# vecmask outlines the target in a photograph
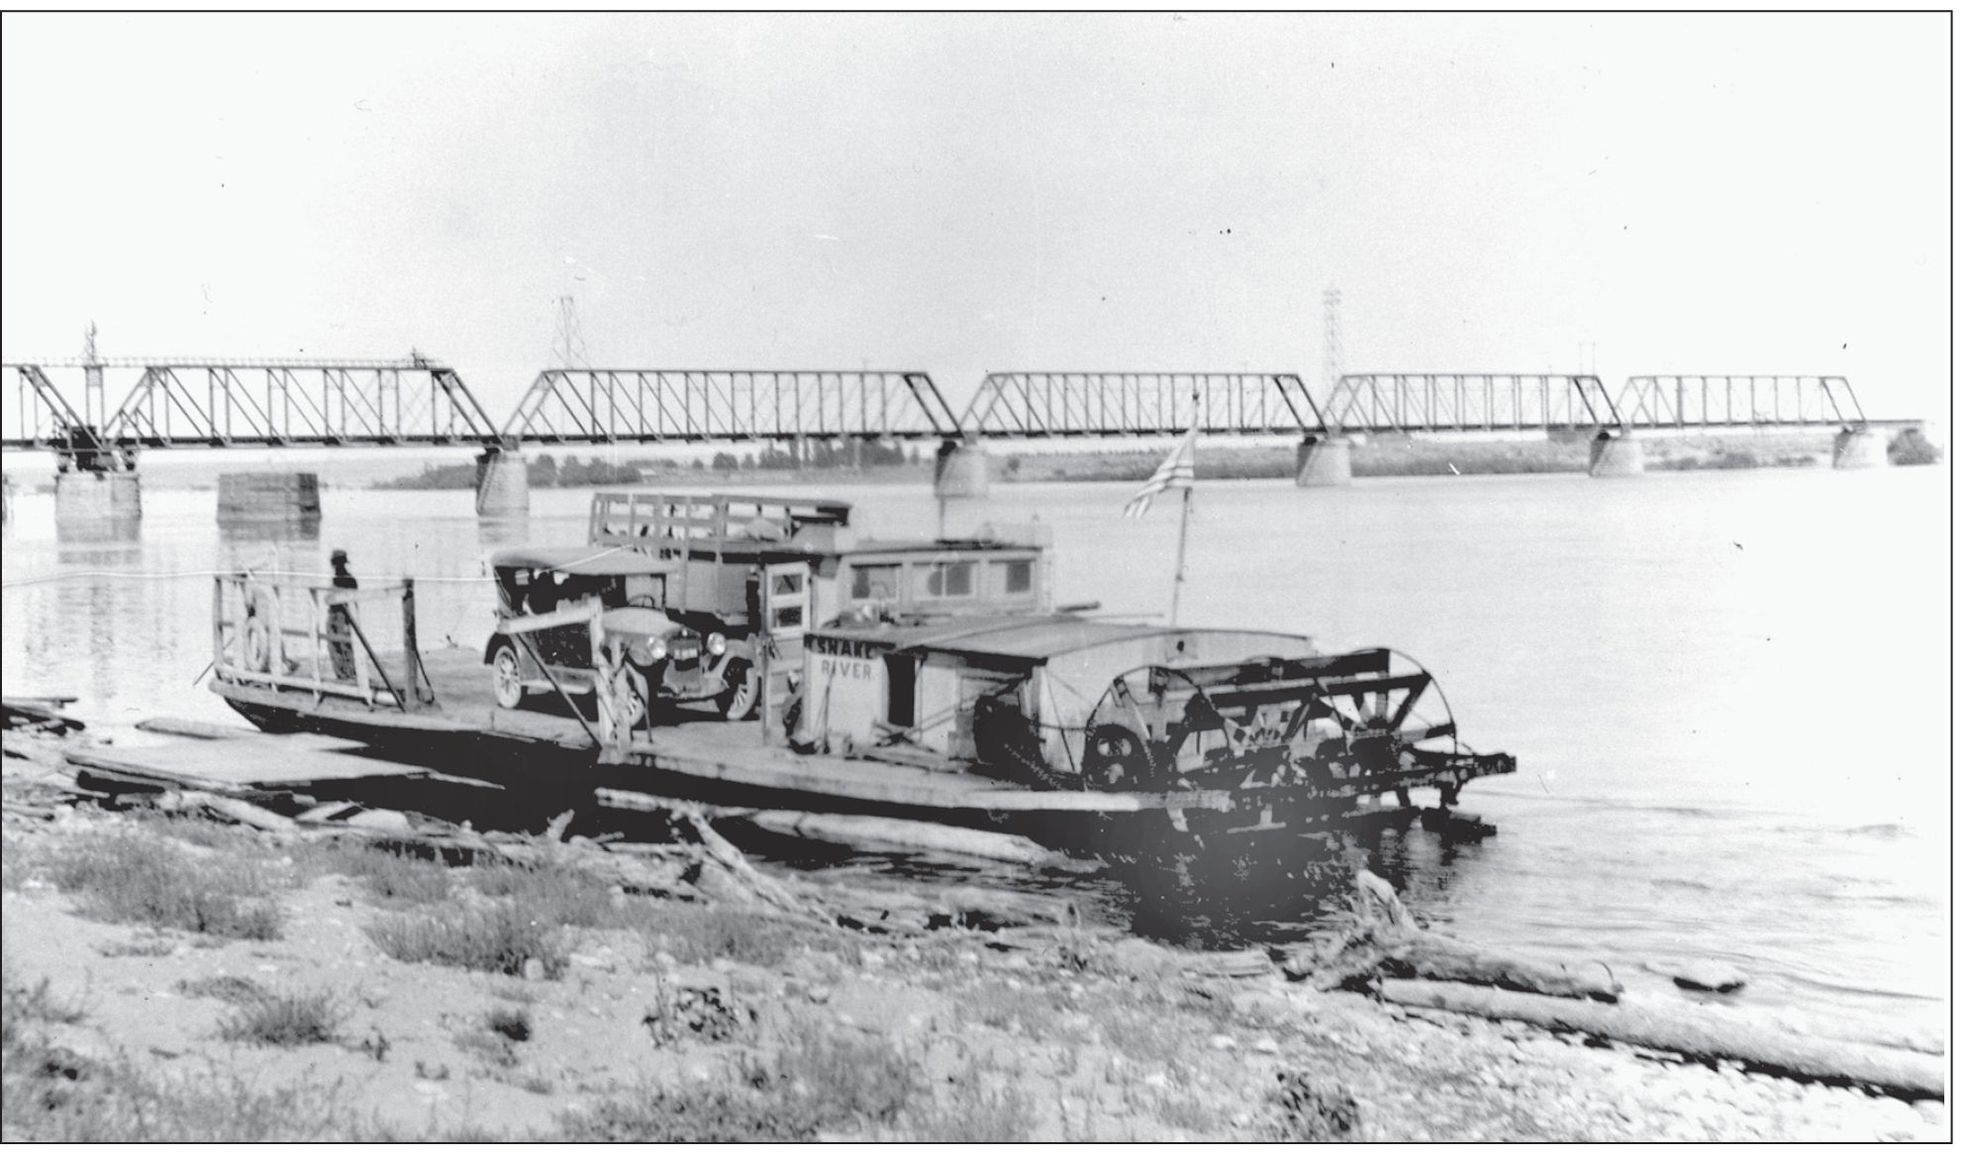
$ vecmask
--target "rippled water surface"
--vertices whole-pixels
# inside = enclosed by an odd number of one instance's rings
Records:
[[[1939,467],[1851,473],[1812,470],[1671,474],[1616,481],[1572,476],[1361,480],[1345,490],[1299,492],[1280,480],[1205,484],[1196,499],[1183,618],[1205,625],[1253,625],[1310,633],[1329,646],[1394,645],[1437,675],[1470,744],[1519,755],[1521,774],[1471,786],[1462,803],[1500,826],[1497,838],[1449,851],[1417,831],[1378,851],[1413,903],[1434,919],[1478,939],[1606,960],[1638,986],[1663,986],[1657,963],[1708,955],[1735,963],[1754,979],[1745,1001],[1941,1032],[1945,989],[1947,774],[1946,474]],[[216,526],[213,493],[152,491],[136,541],[82,544],[57,537],[49,496],[22,494],[4,540],[4,671],[7,690],[72,692],[87,719],[120,725],[162,713],[228,719],[197,679],[210,651],[211,569],[242,566],[323,572],[330,547],[348,548],[360,576],[418,576],[421,639],[481,647],[491,626],[491,586],[477,580],[487,551],[513,542],[581,543],[588,492],[538,490],[527,526],[482,524],[467,493],[326,491],[319,538],[256,538]],[[1162,614],[1169,598],[1179,504],[1166,499],[1141,523],[1119,518],[1129,484],[1012,485],[943,513],[949,532],[1040,520],[1054,528],[1058,600],[1101,600],[1106,610]],[[855,500],[863,528],[890,534],[933,533],[942,518],[927,488],[832,486],[813,492]]]

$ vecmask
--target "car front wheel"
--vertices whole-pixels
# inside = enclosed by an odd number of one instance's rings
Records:
[[[523,698],[524,690],[519,659],[512,643],[503,643],[496,653],[493,662],[493,678],[496,703],[502,708],[511,710],[519,707]]]

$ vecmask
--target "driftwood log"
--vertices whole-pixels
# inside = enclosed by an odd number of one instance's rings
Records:
[[[197,791],[175,791],[160,793],[146,800],[151,807],[168,814],[198,816],[235,823],[267,832],[294,833],[299,827],[294,820],[248,801]]]
[[[1421,978],[1460,982],[1564,998],[1584,998],[1601,1002],[1617,1002],[1622,987],[1607,968],[1588,969],[1528,958],[1483,948],[1421,928],[1388,883],[1368,871],[1358,872],[1352,924],[1340,933],[1318,941],[1301,954],[1292,954],[1286,968],[1291,975],[1304,976],[1324,988],[1364,984],[1378,977]]]
[[[1042,868],[1073,868],[1078,864],[1023,837],[926,822],[880,817],[766,810],[742,815],[742,819],[769,832],[863,848],[890,848],[957,855]]]
[[[1805,1036],[1728,1017],[1717,1011],[1655,1004],[1605,1005],[1490,989],[1472,985],[1386,978],[1378,984],[1383,1000],[1401,1006],[1441,1010],[1501,1021],[1519,1021],[1557,1032],[1573,1032],[1707,1061],[1733,1061],[1757,1071],[1806,1080],[1870,1086],[1907,1099],[1944,1098],[1944,1059],[1919,1052]]]

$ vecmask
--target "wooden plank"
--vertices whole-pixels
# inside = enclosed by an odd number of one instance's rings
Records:
[[[300,747],[318,751],[346,751],[362,747],[361,741],[313,733],[272,734],[246,728],[175,717],[145,719],[134,726],[142,731],[191,739],[216,740],[250,743],[269,743],[288,748]]]
[[[189,739],[153,746],[78,749],[66,753],[67,762],[78,767],[135,777],[140,780],[222,791],[228,787],[290,786],[315,782],[389,778],[432,778],[431,768],[301,746],[285,749],[272,739],[245,743],[206,739]]]
[[[902,765],[797,754],[776,748],[747,747],[737,735],[710,739],[701,729],[721,729],[719,725],[695,725],[655,731],[651,739],[632,744],[630,754],[634,762],[679,775],[717,782],[825,795],[842,799],[972,811],[1110,813],[1162,811],[1173,807],[1225,811],[1232,807],[1230,793],[1210,791],[1154,794],[1030,790],[965,773],[926,770]]]
[[[781,811],[760,811],[742,817],[750,823],[771,832],[860,848],[887,848],[956,855],[1036,867],[1052,867],[1067,863],[1067,859],[1022,836],[910,820],[850,815],[836,815]]]

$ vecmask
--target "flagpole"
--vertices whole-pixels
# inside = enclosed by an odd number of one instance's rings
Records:
[[[1176,626],[1180,602],[1181,590],[1184,580],[1188,523],[1192,502],[1193,487],[1189,483],[1184,490],[1179,535],[1177,566],[1174,575],[1171,615],[1171,623]]]

